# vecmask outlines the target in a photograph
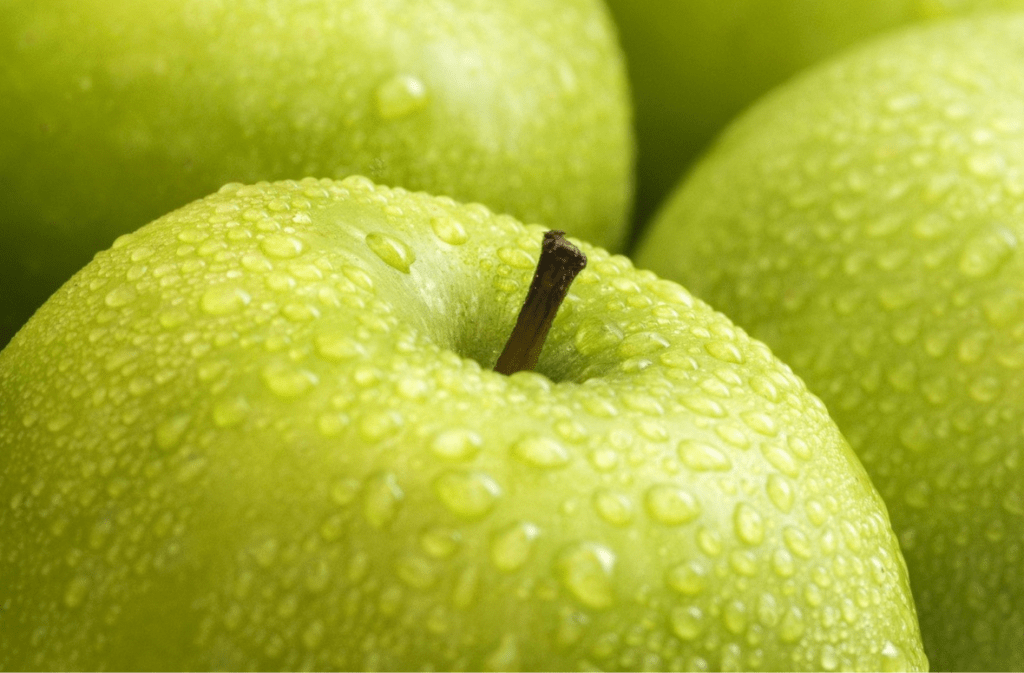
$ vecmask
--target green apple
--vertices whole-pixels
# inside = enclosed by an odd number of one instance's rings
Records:
[[[360,172],[385,182],[482,203],[527,221],[543,221],[611,249],[621,245],[631,200],[633,143],[625,69],[609,16],[601,0],[334,0],[213,2],[209,0],[12,0],[0,3],[0,217],[4,254],[0,270],[0,348],[55,289],[116,237],[225,184],[310,175],[340,177]]]
[[[627,59],[635,105],[639,154],[636,215],[638,222],[646,222],[683,173],[730,120],[763,93],[808,66],[874,34],[891,30],[904,24],[958,14],[1005,8],[1024,8],[1024,0],[770,0],[606,0],[617,22]]]
[[[1021,462],[1024,399],[1024,157],[1024,16],[1018,14],[955,22],[887,39],[848,54],[782,87],[734,124],[663,209],[640,249],[638,263],[680,281],[770,345],[822,397],[884,497],[907,560],[928,658],[937,670],[1021,670],[1024,666],[1024,467]]]
[[[905,569],[881,499],[819,400],[767,349],[676,285],[633,267],[627,259],[581,243],[590,263],[571,287],[534,371],[492,372],[530,280],[543,230],[475,205],[375,185],[364,177],[230,186],[118,240],[50,298],[0,355],[0,557],[3,669],[640,669],[902,670],[926,667]]]

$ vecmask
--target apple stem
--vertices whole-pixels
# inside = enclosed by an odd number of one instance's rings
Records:
[[[587,258],[581,250],[565,239],[563,231],[552,230],[545,233],[540,256],[532,282],[514,328],[494,368],[496,372],[508,375],[521,371],[534,369],[551,326],[573,280],[586,266]]]

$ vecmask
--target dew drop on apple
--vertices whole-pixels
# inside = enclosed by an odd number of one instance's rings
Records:
[[[581,355],[590,356],[610,348],[616,347],[625,337],[618,326],[597,318],[588,318],[583,322],[574,335],[573,342],[575,348]]]
[[[555,561],[555,573],[563,587],[573,596],[586,606],[595,609],[609,608],[615,601],[613,582],[613,576],[616,559],[615,555],[609,548],[596,543],[584,542],[575,544],[561,551]]]
[[[433,454],[445,460],[458,461],[464,461],[469,460],[477,455],[483,445],[483,438],[474,431],[462,428],[452,428],[440,432],[432,439],[429,445]]]
[[[783,540],[786,548],[796,556],[803,559],[810,559],[812,555],[812,549],[811,544],[804,532],[798,528],[790,526],[783,530]]]
[[[64,604],[69,608],[77,608],[82,604],[89,589],[89,582],[84,576],[75,576],[68,584],[64,593]]]
[[[303,253],[305,247],[303,243],[299,238],[285,234],[275,234],[268,235],[261,241],[260,246],[263,252],[270,257],[281,259],[289,259],[297,257]]]
[[[462,538],[458,531],[450,528],[432,526],[424,530],[419,537],[420,547],[428,556],[437,559],[447,559],[454,555],[460,547]]]
[[[678,401],[689,410],[699,415],[711,418],[724,418],[726,414],[725,410],[720,403],[702,394],[686,394],[680,396]]]
[[[493,565],[498,569],[505,572],[514,572],[523,567],[529,559],[533,549],[535,541],[540,536],[540,528],[529,522],[515,522],[498,531],[492,536],[490,544],[490,558]]]
[[[799,473],[799,467],[795,458],[785,449],[777,444],[769,443],[762,444],[762,451],[765,458],[770,464],[782,473],[790,477],[796,477]]]
[[[404,242],[388,234],[380,232],[371,232],[364,237],[366,244],[380,259],[393,268],[407,275],[416,259],[414,251]]]
[[[599,516],[607,523],[617,526],[627,526],[633,521],[633,503],[626,495],[607,489],[600,489],[593,495],[593,505]]]
[[[280,397],[296,397],[305,393],[317,385],[319,381],[317,375],[308,370],[292,366],[282,362],[276,362],[265,365],[261,371],[261,379],[271,392]]]
[[[385,528],[391,524],[397,516],[405,498],[405,493],[398,483],[396,475],[390,472],[383,472],[375,474],[368,478],[364,486],[363,495],[363,514],[368,523],[376,528],[381,529]]]
[[[417,555],[408,555],[401,558],[396,562],[395,569],[396,574],[403,583],[416,590],[426,590],[430,588],[438,581],[440,574],[439,569],[434,561]]]
[[[522,463],[536,468],[547,469],[562,467],[569,463],[570,457],[568,450],[559,442],[547,437],[539,436],[528,436],[522,438],[514,443],[511,448],[511,455]]]
[[[421,79],[411,74],[399,73],[383,81],[377,88],[375,94],[375,100],[377,111],[380,117],[386,120],[394,120],[402,118],[424,109],[428,102],[428,89]]]
[[[697,596],[704,590],[708,571],[698,561],[689,561],[674,565],[667,570],[665,577],[666,584],[675,591],[685,596]]]
[[[468,471],[450,471],[442,474],[434,481],[434,492],[449,511],[463,518],[476,519],[483,517],[491,511],[502,494],[501,488],[495,480],[482,472]]]
[[[203,294],[200,301],[200,307],[206,313],[212,315],[224,315],[236,312],[250,303],[252,297],[241,288],[230,285],[221,284],[208,288]]]
[[[779,474],[775,473],[769,475],[766,485],[766,490],[772,503],[783,513],[788,513],[792,508],[794,501],[794,493],[791,483],[786,478]]]
[[[688,523],[696,519],[701,514],[701,506],[695,496],[685,489],[674,485],[664,484],[652,486],[645,495],[645,507],[652,519],[661,524],[673,526]]]
[[[694,471],[725,471],[731,469],[732,465],[728,457],[721,451],[703,442],[691,439],[683,439],[677,447],[677,454],[685,466]]]
[[[468,235],[462,223],[450,216],[444,215],[440,215],[432,218],[430,222],[434,234],[442,241],[450,245],[456,246],[464,244],[468,239]]]
[[[233,427],[244,421],[250,410],[250,406],[247,400],[244,396],[239,395],[219,400],[214,406],[212,412],[212,417],[214,424],[221,428]]]
[[[169,450],[177,446],[183,436],[191,421],[191,415],[187,413],[181,413],[164,420],[157,425],[154,435],[158,448],[165,451]]]
[[[908,669],[908,665],[906,657],[904,653],[900,647],[888,640],[883,647],[880,654],[881,664],[880,670],[889,673],[894,673],[898,671],[904,671]]]
[[[106,294],[103,302],[110,308],[121,308],[135,301],[137,297],[137,293],[131,286],[125,285],[120,285]]]
[[[672,608],[669,618],[672,631],[677,637],[685,641],[691,641],[697,639],[703,632],[705,628],[705,620],[703,611],[697,606],[678,605]]]
[[[618,356],[625,359],[642,356],[649,356],[663,349],[667,348],[670,344],[669,340],[658,332],[638,332],[623,338],[616,348]]]

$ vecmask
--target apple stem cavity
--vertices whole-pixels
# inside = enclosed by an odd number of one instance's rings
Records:
[[[547,336],[558,310],[563,302],[574,279],[586,267],[587,259],[584,253],[566,239],[563,231],[552,230],[545,233],[536,270],[525,300],[512,332],[494,368],[496,372],[507,375],[535,368]]]

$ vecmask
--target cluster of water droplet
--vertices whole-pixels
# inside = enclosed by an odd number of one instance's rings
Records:
[[[913,625],[895,617],[910,598],[883,511],[856,471],[823,407],[771,353],[679,288],[596,248],[556,322],[540,370],[507,377],[485,370],[500,351],[530,279],[542,232],[476,206],[380,187],[363,178],[228,187],[117,242],[54,298],[0,362],[5,405],[0,437],[8,452],[0,533],[25,542],[0,558],[14,601],[10,623],[25,643],[0,663],[106,665],[152,645],[136,624],[150,624],[202,667],[384,668],[428,664],[444,668],[605,667],[611,668],[902,667],[914,664]]]
[[[652,262],[667,240],[653,241],[642,261],[677,278],[766,341],[823,397],[887,502],[909,564],[932,664],[944,668],[1017,668],[1024,662],[1005,653],[1020,649],[1024,612],[1009,605],[1024,589],[1014,572],[1024,551],[1020,436],[1024,382],[1024,305],[1018,283],[1024,268],[1020,198],[1024,191],[1024,125],[1019,114],[1024,88],[1016,63],[1021,20],[938,29],[865,50],[822,69],[755,110],[733,129],[731,142],[712,155],[677,198],[658,225],[679,243],[666,265]]]

